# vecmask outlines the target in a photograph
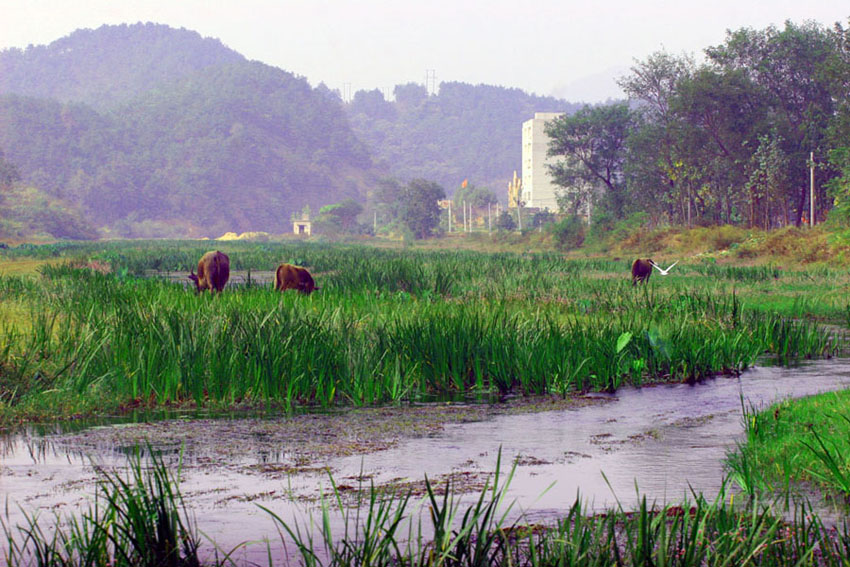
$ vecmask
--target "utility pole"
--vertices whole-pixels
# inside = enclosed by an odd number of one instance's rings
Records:
[[[488,233],[489,235],[492,231],[492,217],[491,208],[491,204],[488,200]]]
[[[377,211],[374,211],[373,214],[374,214],[373,221],[373,234],[377,234]]]
[[[815,217],[815,192],[814,175],[815,171],[814,154],[813,152],[810,152],[810,227],[814,227],[816,222]]]
[[[463,231],[467,233],[467,228],[466,203],[465,201],[462,201],[463,217]]]
[[[521,209],[523,204],[522,200],[517,202],[518,220],[518,228],[521,233],[522,231],[522,226]]]
[[[452,221],[451,204],[451,200],[449,200],[448,207],[448,232],[451,233],[452,231]]]

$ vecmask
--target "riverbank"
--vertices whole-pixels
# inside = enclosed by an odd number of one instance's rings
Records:
[[[282,541],[268,510],[291,526],[314,519],[318,524],[311,527],[323,554],[322,533],[330,533],[333,547],[357,533],[352,523],[358,509],[363,522],[375,510],[368,505],[372,497],[394,508],[410,497],[409,512],[415,519],[432,492],[439,503],[445,494],[465,507],[479,493],[489,502],[496,469],[511,480],[500,500],[506,514],[501,526],[525,526],[540,537],[557,537],[564,517],[592,524],[612,515],[626,521],[648,501],[652,516],[669,521],[682,518],[667,510],[688,510],[700,501],[708,509],[720,506],[736,516],[735,527],[755,536],[765,526],[748,522],[766,513],[777,529],[795,529],[786,525],[780,508],[762,512],[757,498],[749,499],[731,484],[724,485],[724,456],[744,434],[740,400],[756,406],[850,385],[850,366],[846,360],[818,361],[798,368],[755,368],[737,377],[720,377],[696,385],[677,384],[638,389],[623,388],[615,394],[593,395],[575,402],[549,398],[530,404],[526,398],[499,404],[433,404],[403,408],[376,408],[290,416],[192,418],[175,415],[166,420],[105,424],[64,432],[46,429],[5,439],[0,479],[13,496],[11,524],[26,522],[21,511],[49,510],[74,515],[84,512],[105,475],[125,475],[134,455],[156,455],[176,478],[187,516],[200,533],[207,559],[214,549],[209,536],[224,551],[251,541],[234,556],[238,564],[267,564],[269,548],[278,565],[299,552],[289,534]],[[816,513],[829,522],[836,512],[820,507]],[[434,535],[426,529],[421,552]],[[357,548],[366,543],[360,538],[347,542]],[[760,512],[754,517],[747,503]]]

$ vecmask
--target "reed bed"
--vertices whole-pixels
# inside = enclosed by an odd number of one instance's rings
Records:
[[[530,394],[604,390],[651,381],[696,381],[718,373],[738,373],[768,353],[785,365],[804,358],[831,356],[842,345],[814,321],[751,307],[754,303],[712,277],[687,275],[653,280],[646,286],[633,287],[628,278],[628,261],[568,260],[556,254],[497,254],[385,250],[362,247],[227,243],[232,269],[270,270],[282,260],[309,266],[324,289],[310,296],[274,293],[268,285],[235,285],[219,296],[196,296],[179,283],[149,275],[152,269],[188,272],[209,244],[112,244],[56,248],[74,262],[43,268],[41,279],[0,277],[0,298],[26,302],[31,311],[31,331],[24,334],[1,320],[0,403],[13,407],[37,392],[61,391],[88,398],[155,403],[321,405],[346,404],[363,405],[432,397],[515,392]],[[94,261],[111,265],[111,274],[78,267]],[[831,305],[838,321],[846,317],[847,305]],[[804,304],[793,306],[792,313],[806,310]]]
[[[501,478],[498,471],[476,497],[462,499],[449,481],[439,488],[426,480],[426,493],[422,501],[408,493],[389,494],[373,487],[360,490],[356,504],[346,503],[336,489],[322,500],[318,522],[287,523],[274,511],[275,505],[261,506],[279,533],[285,548],[298,550],[295,554],[273,551],[269,542],[265,544],[266,565],[339,566],[572,566],[664,566],[691,567],[744,565],[777,566],[844,566],[850,561],[850,532],[846,523],[835,527],[826,525],[805,503],[793,503],[785,520],[773,507],[754,500],[735,506],[725,490],[711,502],[700,496],[678,504],[655,505],[642,498],[634,511],[616,507],[597,514],[585,508],[579,497],[560,520],[547,524],[530,524],[514,513],[506,495],[512,472]],[[81,565],[94,567],[235,565],[234,552],[244,546],[263,546],[260,542],[243,542],[228,550],[202,540],[180,493],[177,481],[161,457],[145,461],[135,456],[126,475],[103,472],[97,500],[81,517],[54,518],[53,525],[33,514],[18,525],[1,522],[5,541],[3,560],[8,567]],[[331,515],[340,512],[345,526],[342,533],[333,533]]]

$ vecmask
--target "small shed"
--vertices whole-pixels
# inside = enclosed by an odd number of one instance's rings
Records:
[[[293,221],[293,230],[294,234],[299,235],[303,235],[307,236],[311,235],[312,225],[312,221],[309,219],[303,219]]]

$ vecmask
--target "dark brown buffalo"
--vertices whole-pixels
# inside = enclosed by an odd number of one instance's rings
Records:
[[[631,270],[633,286],[640,282],[647,282],[652,274],[654,261],[650,259],[645,259],[637,258],[632,265]]]
[[[227,255],[219,251],[211,251],[204,254],[198,263],[197,271],[197,275],[193,272],[187,277],[195,283],[197,292],[202,292],[206,290],[221,292],[229,278],[229,259]]]
[[[316,286],[313,278],[307,269],[290,264],[284,263],[279,266],[276,271],[275,282],[275,290],[284,291],[288,289],[295,289],[304,294],[308,294],[315,290],[320,289]]]

